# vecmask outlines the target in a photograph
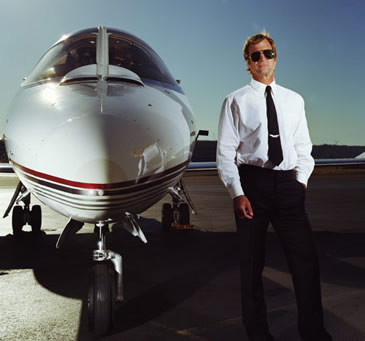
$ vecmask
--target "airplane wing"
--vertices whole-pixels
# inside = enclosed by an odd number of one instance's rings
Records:
[[[0,173],[14,173],[14,171],[12,167],[9,163],[0,163]]]
[[[315,162],[315,167],[326,167],[335,166],[345,168],[364,168],[365,166],[365,157],[363,158],[356,158],[336,159],[316,159]]]
[[[315,159],[315,167],[330,167],[353,168],[365,168],[365,157],[363,158],[357,158],[335,159]],[[187,171],[213,171],[217,169],[216,162],[190,162],[187,168]],[[12,166],[8,163],[0,163],[0,173],[14,173]]]
[[[335,159],[315,159],[315,168],[328,167],[352,168],[365,168],[365,157],[363,158],[357,158]],[[217,169],[216,162],[190,162],[187,168],[187,171],[204,171],[215,170]]]

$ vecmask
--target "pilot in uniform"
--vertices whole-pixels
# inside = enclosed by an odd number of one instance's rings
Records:
[[[225,99],[222,107],[219,124],[217,151],[217,165],[219,174],[233,201],[236,223],[240,241],[240,261],[242,308],[242,317],[249,339],[255,341],[274,340],[268,328],[262,276],[265,263],[265,239],[268,226],[270,222],[278,236],[285,253],[293,280],[298,310],[298,328],[303,341],[326,341],[332,339],[324,327],[318,258],[310,224],[305,211],[305,194],[308,179],[313,171],[314,161],[311,155],[312,146],[307,126],[303,100],[300,95],[277,84],[274,78],[274,73],[277,57],[274,41],[265,33],[250,36],[245,43],[243,52],[247,67],[252,79],[250,83],[228,95]]]

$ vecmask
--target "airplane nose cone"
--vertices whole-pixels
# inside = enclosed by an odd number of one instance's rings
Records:
[[[154,136],[148,133],[146,128],[134,121],[116,116],[99,114],[80,118],[70,119],[55,129],[48,137],[43,140],[39,149],[38,164],[42,163],[39,168],[47,171],[50,175],[61,177],[73,181],[88,183],[113,183],[133,180],[144,175],[148,167],[157,169],[163,166],[163,153]],[[46,164],[49,159],[52,163]],[[147,158],[149,162],[145,163]]]

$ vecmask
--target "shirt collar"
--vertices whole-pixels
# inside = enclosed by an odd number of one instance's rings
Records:
[[[263,83],[257,81],[253,79],[251,79],[250,86],[256,91],[263,95],[265,94],[265,92],[267,85]],[[275,80],[270,84],[272,91],[272,93],[275,94],[276,90],[276,85]]]

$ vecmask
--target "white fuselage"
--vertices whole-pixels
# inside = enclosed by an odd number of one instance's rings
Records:
[[[61,77],[23,85],[19,91],[8,114],[5,131],[5,142],[9,159],[16,173],[26,188],[42,202],[56,211],[66,216],[79,221],[93,223],[100,221],[118,221],[126,212],[140,213],[158,201],[166,194],[169,187],[175,185],[181,177],[190,159],[196,135],[194,117],[183,93],[154,82],[130,82],[122,77],[116,81],[102,79],[90,80],[75,77],[74,81],[62,83]],[[124,68],[114,66],[108,75],[113,77],[113,69],[117,73]]]

